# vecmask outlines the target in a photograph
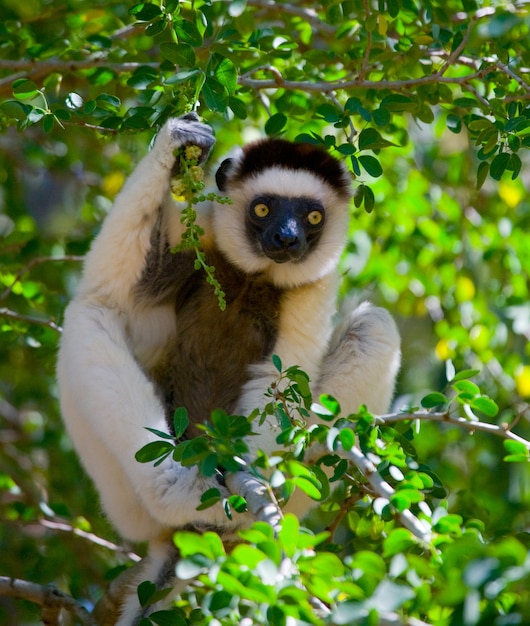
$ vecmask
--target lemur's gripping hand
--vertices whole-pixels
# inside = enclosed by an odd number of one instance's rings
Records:
[[[206,160],[215,142],[215,138],[212,129],[209,125],[201,123],[197,114],[193,112],[191,112],[177,118],[171,118],[164,124],[157,137],[153,150],[156,154],[157,159],[168,169],[172,169],[175,162],[174,150],[186,146],[198,146],[202,151],[198,160],[201,164]]]

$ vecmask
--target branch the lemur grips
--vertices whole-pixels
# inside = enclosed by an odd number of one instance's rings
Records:
[[[201,495],[212,487],[230,495],[218,481],[168,457],[156,466],[135,461],[136,452],[157,438],[156,431],[171,434],[173,413],[178,406],[186,407],[190,419],[189,436],[198,435],[197,426],[219,407],[228,414],[248,416],[267,401],[265,394],[277,373],[271,357],[277,354],[284,366],[298,365],[306,372],[317,394],[325,391],[337,397],[345,411],[353,412],[363,403],[375,414],[387,411],[399,365],[400,339],[390,314],[367,303],[343,313],[341,322],[334,327],[339,260],[344,246],[349,218],[349,174],[344,166],[318,147],[268,139],[246,146],[222,166],[218,177],[231,203],[223,203],[215,196],[193,205],[205,265],[213,267],[226,298],[226,310],[220,311],[217,298],[203,271],[196,271],[196,250],[179,246],[187,226],[181,222],[181,207],[170,194],[176,152],[189,145],[201,147],[201,163],[214,145],[213,131],[193,113],[166,122],[151,148],[125,183],[88,254],[76,296],[67,308],[57,368],[61,407],[65,423],[87,473],[93,478],[108,518],[125,538],[150,542],[150,556],[141,576],[155,579],[167,555],[171,533],[178,528],[214,529],[227,541],[235,540],[238,530],[252,522],[249,513],[226,516],[221,504],[200,511]],[[253,428],[257,432],[246,443],[251,457],[261,450],[270,455],[278,446],[279,426],[272,415]],[[135,593],[126,599],[119,626],[131,626],[140,609]]]

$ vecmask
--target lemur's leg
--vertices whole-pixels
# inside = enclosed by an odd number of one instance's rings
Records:
[[[375,414],[385,413],[388,409],[391,401],[400,364],[400,336],[396,325],[390,314],[384,309],[364,302],[345,317],[335,331],[330,350],[323,363],[320,377],[316,386],[315,401],[321,393],[327,393],[335,397],[340,403],[343,416],[356,412],[361,404],[366,405],[369,410]]]

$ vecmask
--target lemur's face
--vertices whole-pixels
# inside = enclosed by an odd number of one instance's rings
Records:
[[[250,146],[239,159],[223,162],[216,178],[220,189],[232,199],[232,205],[216,205],[214,216],[214,229],[219,247],[234,264],[247,273],[265,274],[276,286],[290,287],[314,281],[330,272],[336,265],[343,248],[348,225],[349,175],[339,162],[317,148],[276,140],[269,140]]]
[[[301,262],[317,245],[325,225],[325,209],[319,201],[305,197],[286,197],[273,194],[263,194],[255,197],[248,206],[246,214],[246,229],[249,240],[253,243],[257,254],[262,253],[276,263]]]

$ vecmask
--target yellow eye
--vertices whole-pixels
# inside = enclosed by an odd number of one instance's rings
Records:
[[[312,210],[307,216],[308,223],[314,226],[320,224],[323,218],[323,216],[322,212],[317,210]]]
[[[254,206],[254,212],[257,217],[261,218],[265,218],[269,213],[269,208],[266,204],[262,203],[259,203]]]

